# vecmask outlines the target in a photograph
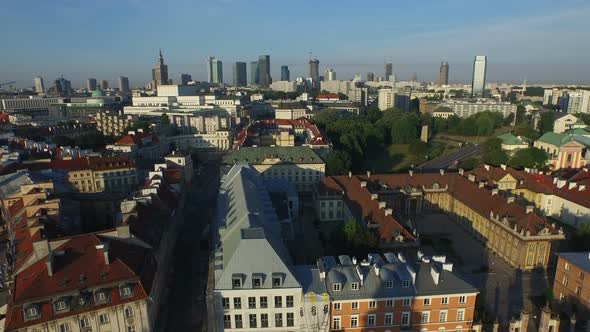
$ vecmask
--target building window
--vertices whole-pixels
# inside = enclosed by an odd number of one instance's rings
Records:
[[[249,317],[249,327],[252,328],[256,328],[257,326],[257,321],[256,314],[250,314]]]
[[[242,282],[241,278],[237,277],[233,277],[235,278],[232,278],[232,284],[233,288],[241,288],[242,286]]]
[[[421,315],[421,323],[428,323],[429,321],[429,312],[422,312]]]
[[[282,296],[276,296],[274,297],[275,307],[277,308],[281,308],[282,306]]]
[[[387,301],[386,299],[386,307],[393,307],[394,301],[392,299],[388,299]]]
[[[389,280],[385,282],[386,289],[387,288],[393,288],[393,281]]]
[[[423,302],[424,306],[430,306],[431,303],[431,299],[429,298],[425,298]]]
[[[294,313],[288,313],[286,314],[287,318],[287,326],[289,327],[293,327],[294,325]]]
[[[359,308],[359,303],[357,302],[352,302],[351,305],[352,310],[358,310]]]
[[[280,277],[275,276],[272,278],[273,282],[273,287],[281,287],[282,282],[282,278]]]
[[[229,315],[224,315],[224,328],[226,328],[230,329],[231,327],[231,316]]]
[[[268,307],[267,298],[266,296],[262,296],[261,298],[260,296],[260,307],[262,308],[266,308]]]
[[[582,289],[582,287],[578,285],[577,287],[576,285],[576,288],[575,292],[577,295],[581,295]]]
[[[335,303],[333,303],[333,309],[338,311],[341,310],[341,303],[337,302]]]
[[[443,297],[441,300],[441,304],[446,305],[448,305],[449,301],[449,298],[447,297]]]
[[[404,307],[407,307],[411,305],[411,299],[409,298],[404,298],[402,303]]]
[[[580,280],[584,280],[585,275],[584,272],[582,272],[580,271],[578,276]]]
[[[90,327],[90,322],[88,318],[86,317],[82,317],[79,322],[80,328],[85,328]]]
[[[564,269],[568,271],[570,270],[571,266],[568,262],[565,262]]]
[[[268,314],[264,313],[266,314],[261,314],[261,328],[267,328],[268,326]]]
[[[373,309],[377,307],[376,302],[377,301],[369,301],[369,303],[368,307]]]
[[[69,323],[64,323],[60,325],[60,332],[69,332],[71,331],[71,327]]]
[[[461,304],[465,304],[466,302],[466,296],[460,296],[459,299],[459,303]]]
[[[121,296],[124,297],[128,297],[132,296],[131,286],[126,286],[121,288]]]
[[[99,320],[100,324],[105,324],[109,323],[109,318],[108,313],[103,313],[99,315]]]
[[[403,312],[401,318],[401,325],[404,326],[408,326],[410,323],[410,312]]]
[[[442,311],[440,312],[439,321],[442,322],[446,322],[447,320],[447,313],[446,311]]]
[[[351,316],[350,327],[358,327],[358,316]]]
[[[67,309],[67,307],[65,301],[59,301],[55,303],[56,310],[58,311],[62,311]]]
[[[358,283],[354,282],[356,283],[351,283],[351,289],[354,290],[358,290]]]
[[[458,309],[457,312],[457,321],[463,321],[464,319],[464,309]]]
[[[340,328],[341,330],[341,318],[339,317],[334,317],[333,320],[333,325],[332,323],[333,329],[339,330]]]
[[[248,300],[248,307],[251,309],[255,309],[256,307],[256,298],[254,297],[249,297]]]
[[[283,323],[282,313],[276,313],[275,316],[275,327],[282,327]]]
[[[234,297],[233,299],[234,305],[234,309],[241,309],[241,298],[238,297]]]
[[[293,307],[294,305],[294,300],[293,296],[286,296],[286,307]]]
[[[234,316],[235,324],[235,328],[241,328],[243,327],[242,316],[243,315],[236,315]]]
[[[375,314],[371,314],[369,315],[368,316],[368,326],[375,326],[376,324],[376,316]]]
[[[334,283],[333,286],[333,291],[340,291],[341,289],[341,284],[339,283]]]
[[[132,307],[126,307],[125,310],[125,316],[128,317],[133,317],[134,315],[134,311]]]
[[[224,297],[223,299],[222,297],[222,305],[224,309],[229,309],[230,307],[230,302],[229,298]]]
[[[404,288],[408,288],[410,285],[410,281],[408,280],[403,280],[402,283],[402,287]]]
[[[562,280],[562,284],[566,287],[568,286],[568,283],[569,281],[567,277],[568,276],[564,276]]]
[[[384,324],[387,325],[392,325],[393,319],[393,314],[391,313],[386,313],[385,315],[385,319]]]
[[[256,277],[254,278],[253,279],[253,288],[260,288],[262,283],[262,279],[260,277]]]

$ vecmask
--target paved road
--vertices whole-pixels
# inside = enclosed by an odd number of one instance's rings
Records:
[[[469,145],[449,155],[438,158],[427,162],[417,167],[424,170],[432,169],[436,170],[448,168],[451,165],[457,161],[461,161],[478,155],[482,152],[483,148],[481,144]]]
[[[160,329],[163,331],[202,331],[207,322],[206,315],[206,294],[209,253],[208,247],[202,245],[201,236],[213,218],[215,211],[215,206],[219,185],[219,166],[217,162],[209,162],[204,168],[200,175],[194,179],[188,194],[185,206],[185,221],[180,231],[173,258],[173,272],[170,282],[171,288],[168,301],[169,307],[165,326]],[[207,233],[202,239],[208,240]]]

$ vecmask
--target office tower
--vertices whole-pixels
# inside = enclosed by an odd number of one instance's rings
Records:
[[[370,81],[371,82],[375,80],[375,77],[373,72],[368,72],[367,75],[367,81]]]
[[[272,82],[272,79],[270,75],[270,56],[268,55],[260,55],[259,58],[258,71],[259,69],[259,84],[264,87],[268,87]]]
[[[281,81],[290,81],[290,72],[288,66],[284,65],[282,66],[281,67]]]
[[[109,86],[108,81],[104,80],[100,80],[98,83],[98,88],[102,90],[105,90],[109,88]]]
[[[319,68],[319,59],[318,61],[315,57],[309,60],[309,78],[311,79],[312,83],[312,89],[316,90],[319,89],[320,85]]]
[[[208,57],[208,82],[210,83],[223,84],[223,80],[222,61],[214,57]]]
[[[181,85],[187,85],[188,83],[188,82],[192,81],[192,78],[190,74],[182,73],[181,76]]]
[[[119,91],[125,93],[131,92],[130,91],[130,86],[128,77],[122,76],[121,75],[118,79]]]
[[[448,82],[449,67],[448,62],[441,62],[439,77],[439,85],[448,85],[449,80]]]
[[[393,64],[391,63],[386,63],[385,66],[385,80],[388,81],[390,80],[390,76],[392,75],[393,71]]]
[[[155,66],[152,70],[153,86],[151,88],[155,90],[158,85],[165,85],[169,83],[168,74],[168,68],[166,64],[165,66],[164,59],[160,48],[159,52],[159,56],[157,60],[157,62]]]
[[[89,91],[93,91],[97,89],[97,80],[94,78],[89,78],[87,81],[87,90]]]
[[[246,86],[247,84],[247,64],[244,62],[236,62],[233,66],[233,86]]]
[[[330,68],[325,71],[325,73],[324,77],[325,81],[331,81],[336,80],[336,73],[334,69]]]
[[[71,91],[71,82],[68,80],[62,77],[61,77],[56,80],[55,81],[55,87],[56,93],[60,94],[61,95],[68,95]]]
[[[474,62],[472,84],[472,97],[485,97],[485,87],[486,73],[487,61],[486,56],[476,56]]]
[[[45,91],[43,79],[42,77],[35,77],[34,80],[35,92],[38,94],[43,94]]]
[[[259,62],[257,61],[253,61],[250,63],[251,69],[251,73],[250,78],[251,76],[251,84],[256,85],[258,85],[260,81],[259,78]]]

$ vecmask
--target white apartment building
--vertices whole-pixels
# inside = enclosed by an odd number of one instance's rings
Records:
[[[0,99],[0,110],[8,111],[15,110],[38,110],[49,109],[49,106],[53,104],[59,104],[64,103],[65,99],[61,98],[43,98],[32,96],[28,98],[14,98]]]
[[[193,112],[173,112],[167,113],[171,124],[174,124],[182,133],[187,134],[201,133],[204,134],[211,134],[221,130],[230,130],[232,126],[232,123],[230,115],[227,110],[220,109],[215,110],[209,110]]]
[[[228,150],[232,145],[232,138],[229,131],[225,130],[220,130],[215,132],[206,134],[198,134],[180,135],[167,137],[167,142],[174,144],[177,149],[186,150],[194,149],[201,150],[212,150],[221,151]]]
[[[387,109],[395,107],[401,109],[408,112],[410,107],[411,89],[403,89],[385,88],[379,90],[378,100],[378,104],[379,110],[384,111]]]
[[[292,272],[292,265],[281,235],[281,223],[274,209],[268,192],[255,170],[247,164],[236,164],[225,176],[221,186],[218,198],[218,227],[217,244],[215,252],[214,306],[216,331],[298,331],[301,323],[300,309],[302,305],[302,287]]]
[[[590,91],[586,90],[578,90],[576,91],[570,91],[567,96],[567,112],[575,114],[576,113],[590,113]]]
[[[301,90],[300,87],[302,88],[302,85],[295,81],[275,81],[270,84],[270,89],[275,91],[290,92],[297,92]]]
[[[173,97],[186,96],[197,96],[197,87],[194,85],[157,85],[157,95],[160,97],[175,96]]]
[[[443,101],[440,105],[451,109],[458,117],[468,117],[474,114],[486,111],[499,112],[505,117],[512,113],[516,114],[517,106],[508,102],[497,101],[497,100],[486,98],[480,98],[476,99],[450,99]]]
[[[327,81],[322,81],[321,84],[321,91],[327,91],[327,92],[336,94],[340,93],[347,94],[350,88],[355,86],[354,85],[351,81],[329,80]]]

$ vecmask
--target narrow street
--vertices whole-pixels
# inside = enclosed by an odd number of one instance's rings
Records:
[[[209,251],[206,242],[209,238],[209,233],[203,234],[214,217],[216,199],[219,186],[219,167],[217,162],[211,161],[205,164],[200,174],[196,174],[188,194],[184,211],[185,215],[185,220],[178,237],[174,253],[172,266],[173,270],[170,279],[170,292],[168,302],[167,314],[165,318],[166,325],[161,327],[160,331],[202,331],[206,323],[206,293]]]

